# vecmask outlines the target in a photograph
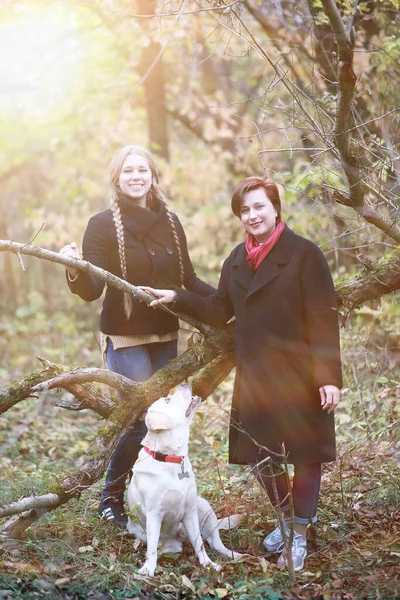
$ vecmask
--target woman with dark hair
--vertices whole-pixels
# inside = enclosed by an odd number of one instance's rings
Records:
[[[285,472],[282,467],[284,453],[289,463],[295,465],[292,492],[294,508],[294,536],[292,550],[294,570],[302,570],[306,553],[306,528],[315,521],[321,480],[321,463],[335,461],[335,439],[333,411],[339,403],[342,381],[336,296],[329,268],[323,254],[314,243],[296,234],[281,221],[281,206],[278,187],[272,179],[248,177],[238,184],[232,195],[232,211],[242,222],[247,234],[245,242],[238,245],[224,262],[216,295],[205,298],[183,289],[161,290],[144,288],[159,297],[151,305],[176,301],[176,309],[193,314],[196,318],[219,328],[235,315],[236,355],[236,375],[233,395],[229,444],[229,461],[235,464],[250,464],[274,506],[282,511],[285,530],[289,532],[289,491]],[[284,567],[287,563],[281,530],[279,526],[263,540],[268,552],[282,552],[277,563]],[[270,473],[269,463],[272,458],[274,477]],[[273,488],[273,478],[276,484],[276,494]]]
[[[135,285],[181,286],[205,297],[216,290],[197,278],[188,254],[186,238],[180,221],[167,207],[165,195],[159,185],[159,179],[152,155],[142,147],[131,145],[121,149],[112,160],[110,171],[110,208],[91,217],[83,238],[83,259],[116,275]],[[178,319],[168,313],[154,310],[143,303],[133,301],[132,296],[112,287],[107,287],[101,317],[101,348],[108,368],[135,381],[144,381],[177,356]],[[125,529],[128,520],[123,505],[127,476],[136,459],[146,432],[145,421],[137,421],[120,441],[111,459],[98,511],[100,516]],[[67,281],[72,292],[89,302],[101,297],[105,284],[95,277],[71,268],[67,272]],[[72,243],[62,248],[61,253],[73,258],[82,258],[76,244]]]

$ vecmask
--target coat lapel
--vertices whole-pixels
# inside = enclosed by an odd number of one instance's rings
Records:
[[[249,266],[246,260],[246,252],[244,243],[243,243],[237,254],[233,263],[233,273],[235,281],[247,292],[249,290],[252,281],[254,277],[254,272]]]
[[[249,289],[247,297],[248,298],[258,291],[261,288],[267,285],[278,276],[280,271],[279,266],[288,263],[293,246],[295,235],[286,225],[278,241],[271,251],[262,262],[254,274]]]

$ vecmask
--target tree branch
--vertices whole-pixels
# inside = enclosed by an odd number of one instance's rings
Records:
[[[339,54],[338,95],[335,118],[335,142],[341,158],[341,163],[349,183],[349,194],[352,207],[364,217],[363,211],[365,198],[365,189],[362,176],[354,150],[351,146],[349,135],[352,102],[354,97],[356,78],[353,67],[353,45],[347,32],[336,4],[333,0],[321,0],[334,34]]]
[[[62,254],[33,245],[17,243],[10,240],[0,240],[0,251],[8,251],[18,255],[22,254],[37,257],[54,263],[58,263],[68,267],[72,267],[89,275],[93,275],[106,283],[110,286],[132,295],[136,299],[149,305],[154,298],[146,292],[107,271],[96,266],[87,261],[69,258]],[[213,329],[206,325],[199,323],[187,315],[175,313],[166,306],[161,304],[156,307],[177,317],[192,325],[205,335],[212,333]]]
[[[365,269],[356,275],[336,284],[335,288],[337,293],[339,307],[343,307],[348,312],[356,308],[368,300],[372,300],[378,298],[384,294],[390,293],[400,288],[400,247],[384,257],[367,269]]]

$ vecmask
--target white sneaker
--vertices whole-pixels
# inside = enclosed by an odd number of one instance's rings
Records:
[[[304,560],[307,555],[307,541],[300,533],[294,532],[292,548],[293,569],[296,571],[303,569],[304,565]],[[284,550],[278,559],[277,564],[278,567],[287,567],[287,557],[283,555],[287,552]]]
[[[279,523],[276,528],[268,535],[267,535],[263,541],[263,545],[268,552],[276,553],[277,552],[282,552],[284,545],[281,529]],[[286,535],[289,536],[290,530],[288,521],[284,520],[284,524]]]

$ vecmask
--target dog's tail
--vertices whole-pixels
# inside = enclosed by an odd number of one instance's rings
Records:
[[[220,537],[219,530],[221,529],[230,529],[238,526],[242,519],[240,515],[235,515],[218,520],[208,501],[198,496],[197,501],[200,529],[203,539],[207,541],[211,548],[215,550],[225,557],[231,560],[237,560],[241,558],[241,554],[227,548],[223,543]]]
[[[218,520],[218,529],[223,530],[229,530],[237,528],[243,521],[244,520],[244,516],[239,514],[235,514],[230,516],[219,519]]]

